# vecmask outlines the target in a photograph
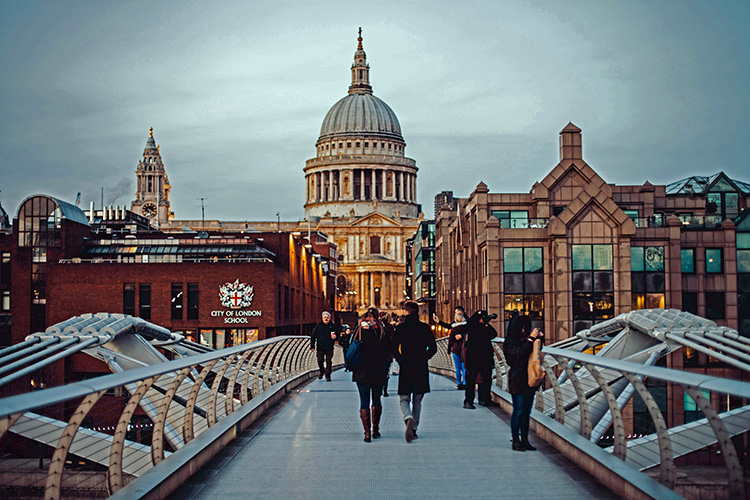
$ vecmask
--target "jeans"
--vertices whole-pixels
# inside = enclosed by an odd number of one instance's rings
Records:
[[[465,367],[461,356],[455,353],[452,353],[452,356],[455,368],[457,384],[461,385],[465,384]]]
[[[408,418],[412,418],[414,422],[414,431],[417,430],[420,418],[421,410],[421,405],[424,394],[411,394],[407,395],[399,395],[400,402],[400,406],[405,422]]]
[[[511,417],[511,429],[513,439],[518,439],[520,430],[520,436],[522,440],[527,440],[528,438],[530,415],[533,405],[535,394],[533,390],[529,392],[520,394],[512,394],[513,410]]]
[[[356,383],[359,394],[360,400],[360,409],[369,409],[370,406],[374,406],[378,407],[382,406],[380,398],[382,387],[374,388],[358,383]],[[370,405],[370,400],[372,402]]]
[[[316,353],[317,355],[317,360],[319,369],[319,373],[321,377],[325,375],[329,380],[331,376],[333,349],[329,350],[322,350],[318,349]]]

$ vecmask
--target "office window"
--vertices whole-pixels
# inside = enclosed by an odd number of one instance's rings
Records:
[[[4,311],[10,311],[11,307],[11,298],[10,291],[8,290],[4,290],[2,294],[2,300],[1,309]]]
[[[135,284],[123,284],[123,314],[135,316]]]
[[[706,302],[706,319],[725,319],[725,292],[706,292],[705,296]]]
[[[636,227],[639,227],[639,211],[637,210],[623,210],[626,215],[632,219],[635,223]]]
[[[528,228],[528,211],[492,211],[491,215],[499,220],[501,228],[505,229],[510,228]]]
[[[0,266],[0,283],[9,284],[11,281],[11,256],[10,252],[2,252],[2,260]]]
[[[687,392],[684,392],[683,402],[684,416],[686,424],[698,420],[705,418],[704,414],[700,409],[697,404]],[[700,389],[699,392],[701,392],[704,397],[710,401],[711,397],[709,391]]]
[[[504,299],[504,318],[507,322],[514,311],[524,311],[532,320],[532,325],[537,327],[542,325],[544,316],[543,294],[544,289],[543,258],[542,248],[532,247],[525,248],[503,248]]]
[[[664,247],[653,247],[631,247],[631,310],[665,308],[665,296]]]
[[[705,250],[706,266],[706,273],[711,274],[719,274],[723,273],[723,250],[720,248],[708,248]]]
[[[613,253],[611,245],[572,245],[571,249],[572,263],[573,314],[574,324],[574,332],[584,330],[601,321],[614,317],[614,288]]]
[[[151,318],[151,284],[139,284],[139,317],[143,319],[150,320]]]
[[[176,320],[183,320],[183,283],[172,283],[171,288],[171,319]]]
[[[198,284],[194,283],[188,283],[187,288],[187,320],[194,320],[199,319],[199,289]]]
[[[684,274],[691,274],[695,272],[695,249],[689,248],[691,249],[681,249],[681,272]]]
[[[682,310],[696,315],[698,314],[698,294],[695,292],[682,292]]]

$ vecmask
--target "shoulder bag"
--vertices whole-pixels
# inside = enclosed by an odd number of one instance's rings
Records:
[[[528,363],[528,385],[530,388],[534,388],[540,385],[544,380],[546,374],[542,365],[544,354],[542,351],[542,340],[537,338],[533,343],[533,349],[530,355]]]
[[[353,371],[359,363],[361,359],[361,350],[362,346],[361,335],[361,329],[359,326],[352,337],[351,342],[345,356],[345,368],[350,371]]]

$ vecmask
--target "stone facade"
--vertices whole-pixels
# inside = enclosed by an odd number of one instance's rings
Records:
[[[131,204],[131,211],[147,217],[154,227],[161,228],[168,225],[174,216],[170,209],[170,191],[171,187],[164,167],[159,148],[153,136],[153,127],[150,131],[142,157],[136,169],[137,185],[136,197]]]
[[[667,186],[650,184],[623,186],[609,185],[582,159],[581,130],[570,123],[560,134],[560,163],[541,181],[534,184],[529,193],[490,193],[485,183],[480,183],[468,198],[457,199],[457,209],[442,208],[436,222],[437,309],[440,317],[451,317],[453,306],[461,304],[469,310],[486,309],[501,315],[495,324],[501,334],[512,311],[522,309],[531,316],[534,324],[544,330],[550,342],[564,339],[598,322],[634,309],[667,307],[686,310],[749,334],[750,319],[738,304],[750,296],[744,284],[750,254],[738,236],[750,231],[746,208],[750,207],[750,186],[720,174],[707,178],[692,178],[695,190],[685,180]],[[743,256],[738,265],[737,251]]]

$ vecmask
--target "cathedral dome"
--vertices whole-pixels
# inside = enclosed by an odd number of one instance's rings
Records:
[[[321,127],[319,141],[339,136],[359,134],[384,136],[392,139],[403,140],[400,125],[395,113],[385,102],[370,93],[351,93],[334,104],[325,116]]]

